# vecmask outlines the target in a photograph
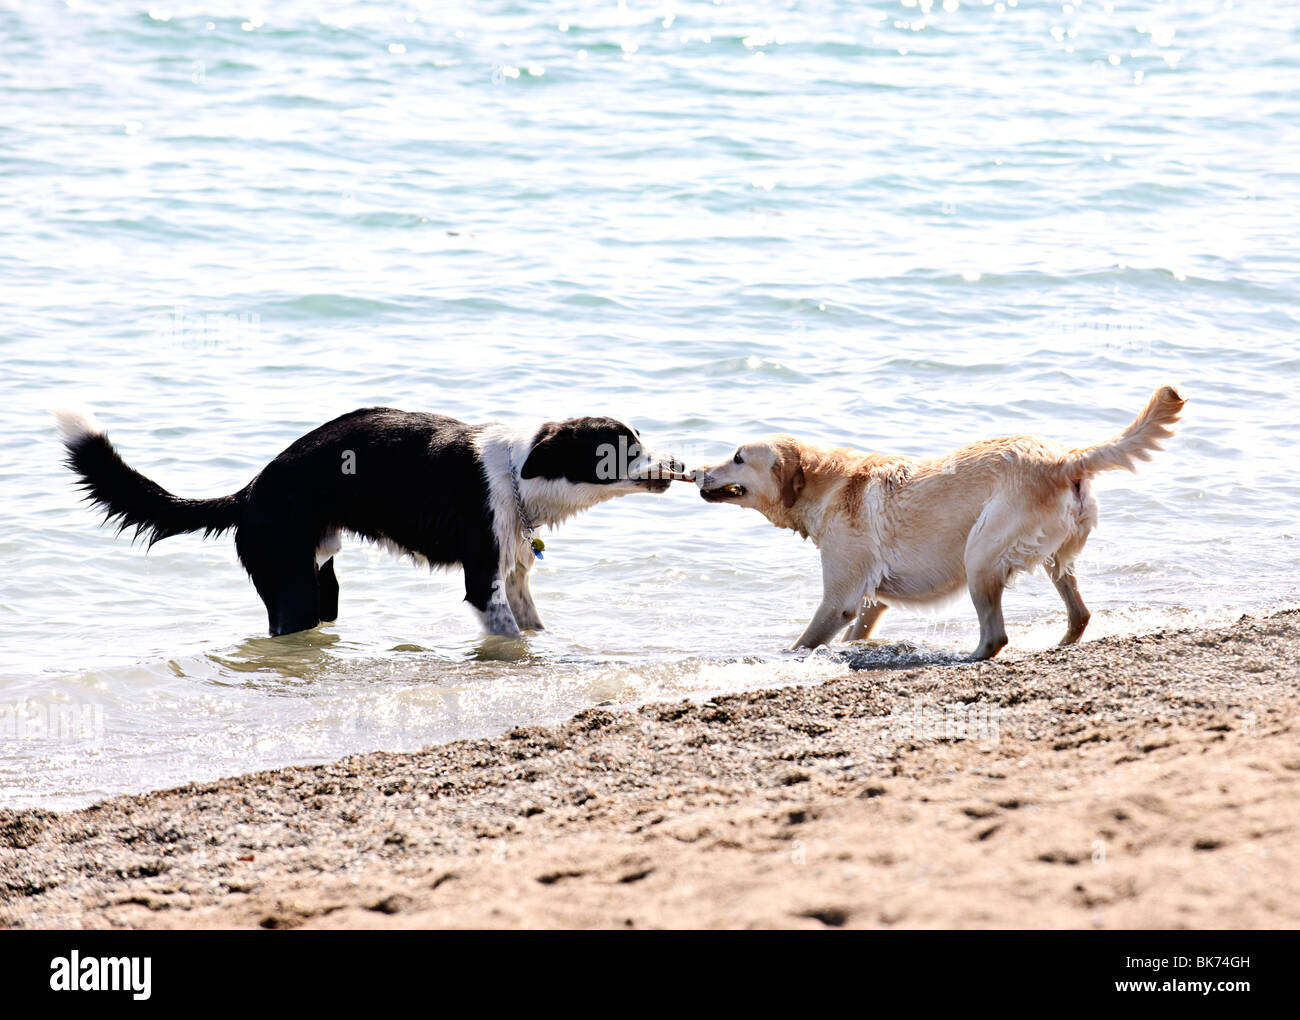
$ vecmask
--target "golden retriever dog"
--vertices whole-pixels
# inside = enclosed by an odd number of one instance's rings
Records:
[[[846,640],[870,638],[887,606],[929,604],[967,589],[980,623],[980,643],[973,658],[990,659],[1008,643],[1001,607],[1002,593],[1014,576],[1043,564],[1065,604],[1069,624],[1061,644],[1077,643],[1091,618],[1071,568],[1098,519],[1098,502],[1089,481],[1102,470],[1133,469],[1160,448],[1186,402],[1174,387],[1159,387],[1131,425],[1112,439],[1090,447],[1071,449],[1049,439],[1027,435],[982,440],[940,457],[918,459],[812,446],[786,435],[742,445],[729,462],[696,470],[693,477],[705,501],[755,508],[776,525],[812,539],[821,552],[824,598],[795,647],[813,648],[829,642],[847,624]]]

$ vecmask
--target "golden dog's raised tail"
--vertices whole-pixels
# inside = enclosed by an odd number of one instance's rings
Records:
[[[1137,461],[1150,461],[1152,452],[1163,449],[1161,441],[1173,435],[1169,426],[1178,420],[1186,401],[1173,386],[1166,385],[1157,389],[1143,410],[1128,428],[1110,440],[1087,448],[1070,451],[1061,463],[1068,477],[1075,479],[1093,475],[1101,471],[1123,469],[1137,471]]]

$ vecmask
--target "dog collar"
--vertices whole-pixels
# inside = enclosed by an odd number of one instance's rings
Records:
[[[525,508],[520,487],[520,478],[514,468],[512,452],[507,445],[507,457],[514,502],[522,534],[537,559],[542,559],[545,546],[544,540],[534,534],[536,530]]]

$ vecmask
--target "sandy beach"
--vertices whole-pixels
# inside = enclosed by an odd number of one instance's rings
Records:
[[[1221,628],[1104,639],[1013,660],[899,670],[862,670],[818,686],[770,690],[622,711],[591,710],[558,727],[518,729],[496,739],[459,742],[410,754],[374,753],[111,800],[73,812],[0,811],[0,923],[17,928],[366,927],[883,927],[1256,928],[1300,925],[1300,665],[1300,610]]]

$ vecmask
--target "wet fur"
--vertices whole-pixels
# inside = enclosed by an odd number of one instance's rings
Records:
[[[639,436],[628,425],[611,418],[578,418],[521,430],[497,424],[472,425],[439,415],[380,407],[359,409],[318,427],[286,448],[236,494],[208,499],[179,498],[126,465],[95,420],[80,412],[55,411],[70,466],[90,500],[119,526],[152,543],[177,534],[200,531],[207,537],[233,530],[237,553],[265,605],[272,636],[304,630],[338,618],[339,587],[333,564],[345,532],[377,543],[424,566],[463,567],[467,600],[490,634],[513,636],[543,627],[527,583],[534,556],[523,532],[511,482],[512,466],[533,527],[552,526],[600,502],[636,491],[665,491],[668,476],[683,465],[642,452],[627,468],[627,477],[601,478],[599,451],[605,447],[640,448]]]
[[[1099,472],[1121,468],[1133,470],[1168,438],[1185,402],[1173,386],[1159,388],[1131,425],[1112,440],[1073,450],[1051,440],[1028,435],[982,440],[941,457],[919,459],[816,447],[785,435],[742,446],[733,461],[696,471],[696,481],[706,499],[756,508],[774,524],[812,539],[822,553],[824,600],[795,647],[813,647],[830,642],[842,628],[850,641],[870,637],[889,605],[927,605],[967,590],[979,617],[981,636],[976,659],[995,656],[1007,642],[1001,607],[1002,592],[1016,574],[1044,565],[1066,606],[1068,622],[1063,644],[1079,640],[1090,618],[1071,569],[1098,519],[1098,503],[1089,481]],[[743,496],[727,494],[727,485],[744,486]]]

